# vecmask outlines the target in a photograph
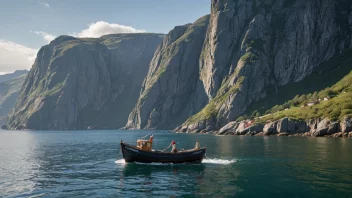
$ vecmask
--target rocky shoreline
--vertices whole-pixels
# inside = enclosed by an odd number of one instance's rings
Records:
[[[236,121],[230,122],[218,130],[207,130],[208,126],[201,130],[199,126],[192,131],[192,126],[177,127],[174,131],[180,133],[202,133],[218,135],[231,135],[254,136],[291,136],[314,137],[329,137],[352,138],[352,117],[345,116],[341,121],[333,121],[328,118],[322,119],[313,119],[306,121],[295,120],[287,118],[283,118],[279,120],[275,121],[269,121],[265,123],[257,123],[253,121],[249,120],[242,121],[238,122]]]

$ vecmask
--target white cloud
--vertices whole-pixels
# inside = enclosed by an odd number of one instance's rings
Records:
[[[35,60],[36,56],[38,50],[30,48],[27,47],[13,42],[4,40],[0,40],[0,73],[6,73],[21,69],[30,69]]]
[[[88,37],[97,38],[103,35],[109,34],[120,33],[136,33],[147,32],[144,30],[139,30],[129,26],[126,26],[118,24],[110,23],[103,21],[97,21],[97,22],[90,24],[88,28],[83,30],[82,31],[78,33],[74,33],[73,36],[80,37]]]
[[[49,3],[40,1],[38,1],[38,3],[48,8],[51,8]]]
[[[12,72],[16,70],[23,69],[30,69],[34,62],[38,51],[37,49],[33,49],[10,41],[0,39],[0,74]],[[74,33],[73,36],[80,37],[89,37],[96,38],[106,34],[123,33],[136,33],[147,32],[144,30],[139,30],[132,27],[107,22],[103,21],[97,21],[97,22],[90,24],[87,29],[85,29],[78,33]],[[29,31],[32,33],[42,36],[48,43],[56,38],[56,36],[50,34],[42,31]],[[39,2],[49,8],[51,7],[48,3]]]
[[[44,39],[49,43],[57,37],[55,36],[42,31],[30,31],[31,33],[35,33],[35,34],[43,36]]]

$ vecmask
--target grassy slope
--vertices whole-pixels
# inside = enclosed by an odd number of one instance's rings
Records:
[[[241,85],[244,79],[244,77],[240,77],[240,78],[235,85],[230,87],[226,87],[226,81],[224,84],[220,89],[220,90],[215,98],[208,103],[202,110],[188,119],[187,119],[185,123],[188,124],[196,123],[196,122],[209,119],[217,114],[219,110],[228,97],[232,94],[236,93]]]
[[[352,100],[350,99],[352,95],[352,50],[350,49],[345,51],[340,55],[334,57],[325,62],[316,70],[310,75],[300,82],[294,83],[281,87],[277,94],[271,90],[266,98],[252,105],[248,110],[245,116],[238,119],[240,120],[249,117],[254,117],[262,115],[269,115],[260,119],[260,121],[275,120],[285,117],[289,117],[294,119],[305,120],[313,118],[328,117],[334,120],[338,120],[345,115],[352,115]],[[311,101],[322,99],[328,96],[332,98],[327,101],[323,101],[318,104],[311,107],[300,107]]]

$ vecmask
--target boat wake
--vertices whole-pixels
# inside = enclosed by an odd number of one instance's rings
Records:
[[[213,158],[215,159],[205,158],[207,159],[203,159],[202,164],[215,164],[226,165],[231,164],[236,162],[236,160],[232,159],[234,160],[227,160],[219,159]]]
[[[133,164],[145,165],[158,166],[162,165],[163,166],[173,165],[173,163],[146,163],[134,162]],[[125,165],[126,163],[124,159],[118,159],[120,160],[116,160],[115,163],[121,165]]]
[[[126,164],[125,160],[123,159],[119,159],[114,162],[117,164]]]
[[[203,159],[202,164],[209,164],[226,165],[231,164],[236,162],[237,161],[233,159],[233,160],[216,159],[216,158],[211,159],[209,158],[205,158],[207,159]],[[138,164],[155,165],[169,165],[173,163],[165,163],[167,164],[159,163],[136,163],[134,164]],[[117,164],[123,165],[126,164],[125,160],[123,159],[119,159],[114,162]]]

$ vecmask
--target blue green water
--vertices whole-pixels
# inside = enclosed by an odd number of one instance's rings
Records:
[[[220,136],[188,134],[177,134],[164,131],[154,131],[154,145],[156,149],[163,149],[174,139],[178,144],[179,149],[193,148],[196,138],[200,141],[202,146],[207,146],[207,157],[202,164],[195,165],[183,164],[179,165],[165,164],[125,164],[120,153],[118,156],[120,139],[134,143],[136,139],[149,133],[149,131],[0,131],[0,197],[276,197],[352,197],[352,139],[307,138],[297,137],[264,137]]]

